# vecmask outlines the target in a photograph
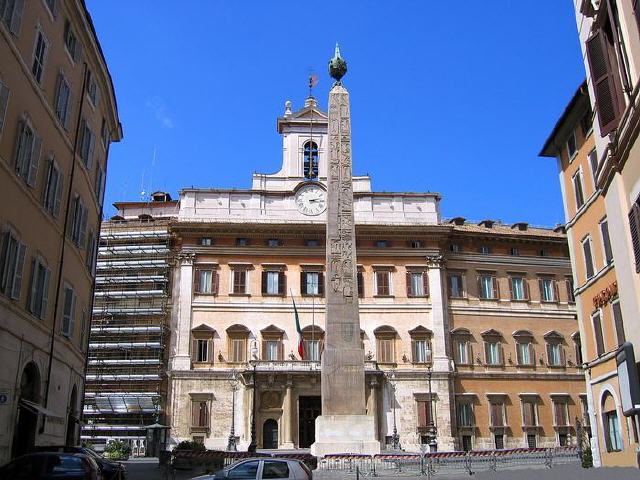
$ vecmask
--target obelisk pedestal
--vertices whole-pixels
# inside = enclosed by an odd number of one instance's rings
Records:
[[[357,287],[355,226],[354,222],[349,97],[347,90],[340,84],[340,79],[346,72],[346,65],[336,45],[336,53],[329,66],[331,75],[337,80],[329,94],[329,157],[327,179],[327,190],[326,266],[327,270],[325,345],[321,361],[322,415],[316,418],[315,429],[316,438],[310,452],[319,458],[328,454],[343,453],[375,454],[380,452],[380,443],[376,439],[374,417],[366,415],[365,400],[364,350],[361,343]]]

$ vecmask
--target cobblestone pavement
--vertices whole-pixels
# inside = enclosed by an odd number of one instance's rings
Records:
[[[604,480],[640,480],[640,470],[633,468],[613,468],[583,469],[576,465],[558,465],[551,469],[545,467],[507,470],[495,472],[478,472],[471,476],[465,473],[449,474],[437,474],[432,476],[432,480],[457,480],[462,479],[485,480]],[[127,480],[187,480],[201,473],[196,470],[178,470],[173,478],[170,474],[167,478],[158,465],[157,459],[151,458],[143,458],[125,462],[128,471]],[[314,471],[314,480],[356,480],[355,473],[334,470],[332,471]],[[401,480],[412,478],[426,480],[427,476],[390,476],[380,475],[370,480]],[[364,476],[360,476],[360,480],[369,480]]]

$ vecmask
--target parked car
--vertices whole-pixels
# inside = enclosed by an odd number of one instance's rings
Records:
[[[20,456],[0,468],[0,480],[104,480],[99,467],[93,458],[87,455],[78,453],[38,452]]]
[[[35,451],[42,452],[78,453],[87,455],[94,459],[102,472],[103,480],[126,480],[126,467],[120,463],[106,458],[90,448],[78,446],[66,446],[56,445],[54,446],[40,446],[35,448]]]
[[[214,475],[205,475],[196,477],[190,480],[265,480],[270,479],[307,480],[312,480],[312,472],[301,460],[264,457],[265,458],[251,458],[239,461],[232,465],[221,470]]]

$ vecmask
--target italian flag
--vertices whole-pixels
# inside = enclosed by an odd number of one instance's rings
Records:
[[[295,303],[295,300],[292,298],[293,305],[296,325],[296,329],[298,333],[299,337],[298,348],[298,352],[300,356],[301,360],[304,360],[304,348],[302,330],[300,324],[299,317]]]

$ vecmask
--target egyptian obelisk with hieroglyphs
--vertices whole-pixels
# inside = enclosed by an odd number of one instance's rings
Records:
[[[365,414],[365,400],[364,352],[360,339],[360,328],[356,279],[356,250],[353,199],[349,94],[340,81],[346,72],[346,63],[341,57],[337,44],[335,54],[329,63],[330,74],[336,80],[329,94],[329,157],[327,177],[327,190],[326,264],[327,272],[325,345],[321,361],[322,415],[316,419],[316,439],[311,448],[312,455],[322,456],[332,453],[360,453],[371,454],[380,452],[380,444],[375,438],[374,417]]]

